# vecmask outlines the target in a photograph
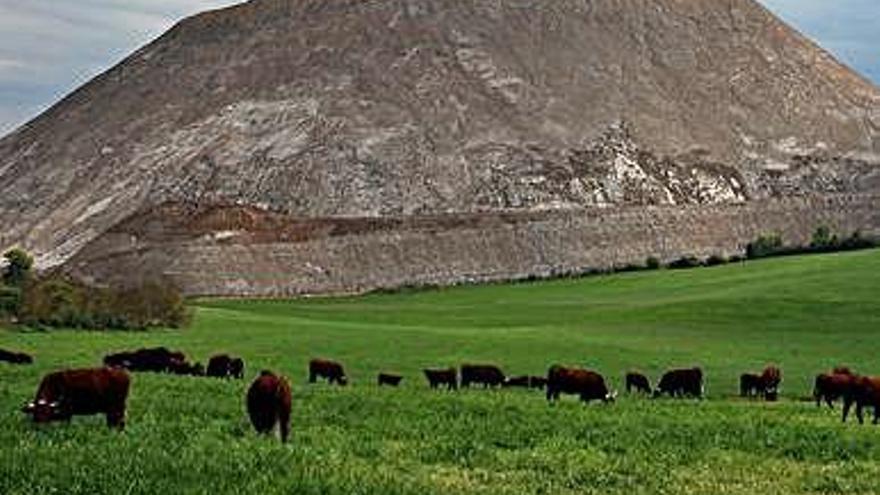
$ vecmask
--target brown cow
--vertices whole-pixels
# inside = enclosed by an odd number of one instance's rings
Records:
[[[614,401],[616,394],[609,391],[602,376],[596,372],[574,368],[568,368],[554,364],[548,372],[546,397],[548,401],[558,400],[562,393],[580,396],[580,400],[587,403],[593,400],[601,400],[606,403]]]
[[[291,410],[291,389],[285,378],[277,376],[271,372],[264,370],[248,389],[246,400],[247,408],[250,420],[256,431],[260,434],[270,434],[277,423],[280,431],[281,441],[286,443],[288,439]]]
[[[457,389],[457,374],[455,368],[449,368],[447,369],[425,369],[423,371],[429,383],[430,388],[434,389],[442,385],[446,385],[449,391]]]
[[[45,423],[56,420],[68,421],[75,415],[105,414],[107,426],[124,429],[126,405],[131,380],[127,372],[121,369],[99,368],[97,369],[80,369],[55,372],[45,375],[40,384],[34,401],[23,408],[23,412],[31,414],[35,423]]]
[[[838,398],[845,397],[850,393],[851,388],[858,377],[854,375],[846,373],[823,373],[816,376],[813,394],[818,408],[823,400],[833,409],[833,404]]]
[[[661,378],[654,393],[654,398],[659,397],[663,394],[667,394],[671,397],[682,397],[689,396],[697,398],[702,398],[704,393],[703,378],[703,374],[701,368],[693,368],[689,369],[680,369],[668,371]]]
[[[642,374],[637,372],[630,372],[625,375],[625,381],[626,391],[629,395],[634,390],[639,393],[650,395],[652,391],[648,378]]]
[[[400,375],[388,373],[380,373],[378,376],[378,386],[385,386],[398,387],[404,377]]]
[[[326,378],[330,384],[336,383],[341,386],[345,386],[348,382],[342,365],[336,362],[320,359],[313,359],[309,364],[309,383],[315,383],[318,377]]]
[[[33,358],[29,355],[24,353],[11,351],[0,349],[0,362],[7,362],[13,364],[33,364]]]
[[[849,411],[854,402],[856,405],[856,415],[860,424],[864,424],[863,411],[864,407],[874,407],[874,415],[873,424],[880,422],[880,377],[853,377],[847,392],[844,396],[844,404],[842,421],[846,422]],[[847,376],[845,375],[836,375],[839,376]]]
[[[778,367],[771,365],[764,369],[760,377],[761,394],[767,401],[774,401],[777,399],[779,386],[782,380],[782,372]]]
[[[493,365],[482,365],[466,364],[461,366],[461,387],[468,388],[472,383],[481,385],[485,388],[497,387],[503,384],[505,380],[505,376],[501,369]]]

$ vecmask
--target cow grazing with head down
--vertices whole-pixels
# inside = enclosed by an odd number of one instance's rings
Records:
[[[771,365],[765,368],[760,376],[760,393],[767,401],[775,401],[778,396],[779,386],[782,380],[782,372],[778,367]]]
[[[246,403],[250,420],[256,431],[260,434],[270,434],[278,423],[282,442],[287,442],[289,434],[289,427],[291,411],[291,392],[290,387],[286,379],[264,370],[252,384],[247,392]]]
[[[761,383],[761,376],[753,373],[745,373],[740,376],[740,397],[751,397],[760,395],[762,386]]]
[[[315,383],[319,377],[324,378],[331,384],[335,383],[341,386],[347,385],[348,381],[343,366],[337,362],[321,359],[312,359],[309,364],[309,383]]]
[[[546,388],[547,384],[547,378],[539,376],[529,376],[529,388],[542,390]]]
[[[400,375],[388,373],[380,373],[377,378],[378,386],[385,386],[398,387],[404,377]]]
[[[448,390],[456,390],[458,385],[457,380],[457,373],[455,368],[450,368],[446,369],[425,369],[423,371],[429,383],[430,388],[434,389],[444,385],[446,386]]]
[[[25,353],[9,351],[8,350],[0,349],[0,362],[7,362],[11,364],[33,364],[33,358],[29,355]]]
[[[864,376],[858,377],[854,376],[851,381],[844,395],[844,403],[842,421],[846,422],[851,407],[854,403],[856,406],[856,415],[860,424],[864,424],[863,412],[863,408],[868,407],[874,407],[874,415],[873,424],[880,424],[880,377],[868,377]]]
[[[850,372],[842,373],[822,373],[816,376],[814,383],[814,389],[813,394],[817,407],[820,407],[823,399],[829,407],[833,409],[835,400],[844,397],[851,393],[851,389],[854,385],[858,377]]]
[[[607,403],[614,401],[616,394],[609,391],[602,376],[596,372],[575,368],[569,368],[558,365],[553,365],[548,372],[546,398],[551,402],[559,399],[561,394],[579,395],[584,404],[594,400],[600,400]]]
[[[206,371],[206,376],[218,378],[233,378],[244,379],[244,363],[242,359],[233,357],[226,354],[220,354],[210,357]]]
[[[123,429],[125,424],[126,401],[129,393],[130,381],[128,373],[122,369],[100,368],[98,369],[82,369],[54,372],[47,375],[42,379],[33,402],[23,407],[23,412],[32,415],[34,423],[45,423],[58,420],[68,421],[75,415],[105,414],[108,426]]]
[[[504,382],[502,383],[502,387],[507,388],[530,388],[530,376],[517,376],[506,378]]]
[[[155,348],[143,348],[133,352],[123,352],[112,354],[105,356],[103,361],[105,366],[124,368],[130,371],[163,372],[169,372],[173,366],[173,362],[186,362],[186,356],[181,352],[177,352],[171,351],[164,347],[159,347]]]
[[[699,368],[692,368],[688,369],[680,369],[669,371],[662,376],[654,393],[655,398],[667,393],[671,397],[684,397],[688,396],[696,398],[702,398],[704,393],[703,378],[703,371]]]
[[[649,379],[643,374],[636,372],[630,372],[625,375],[625,379],[626,393],[631,394],[634,390],[638,393],[643,393],[649,395],[652,393]]]
[[[466,364],[461,366],[460,375],[461,373],[461,386],[466,389],[472,384],[476,384],[481,385],[485,388],[489,388],[501,386],[505,380],[505,376],[501,369],[493,365],[482,365]]]

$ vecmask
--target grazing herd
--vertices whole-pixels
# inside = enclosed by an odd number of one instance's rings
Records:
[[[206,368],[199,363],[189,363],[184,353],[159,347],[111,354],[103,358],[104,367],[58,371],[45,375],[39,385],[34,400],[21,408],[36,423],[68,421],[75,415],[105,414],[108,426],[122,430],[125,425],[126,402],[131,382],[128,372],[149,372],[220,378],[244,379],[245,364],[242,359],[224,353],[211,357]],[[613,402],[618,394],[610,389],[603,376],[592,370],[554,365],[549,368],[546,377],[526,375],[507,377],[498,366],[487,364],[463,364],[459,370],[453,367],[422,370],[430,388],[454,390],[476,386],[486,389],[514,387],[545,390],[547,402],[554,403],[564,394],[577,396],[584,404],[594,401]],[[848,368],[839,367],[815,377],[813,398],[818,407],[824,402],[833,409],[836,400],[843,399],[843,419],[845,423],[853,406],[859,423],[864,423],[863,409],[874,408],[874,424],[880,423],[880,377],[859,376]],[[290,385],[285,378],[264,369],[249,387],[245,400],[248,416],[255,430],[262,434],[269,434],[278,426],[282,442],[289,438],[292,397]],[[663,374],[653,390],[646,375],[631,370],[624,376],[626,392],[657,398],[666,395],[673,398],[702,398],[705,392],[703,371],[699,368],[673,369]],[[768,366],[759,374],[746,372],[740,376],[740,396],[747,398],[758,398],[770,401],[777,399],[783,372],[776,366]],[[310,384],[324,378],[331,385],[345,386],[349,383],[344,368],[339,362],[323,359],[312,359],[308,368]],[[0,361],[15,364],[31,364],[34,360],[30,355],[0,349]],[[398,387],[404,379],[402,375],[384,372],[378,374],[377,386]]]

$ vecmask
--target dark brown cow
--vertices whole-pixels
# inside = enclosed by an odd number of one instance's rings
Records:
[[[520,376],[510,377],[506,378],[501,387],[508,388],[529,388],[531,377],[527,376]]]
[[[0,362],[7,362],[13,364],[33,364],[33,358],[29,355],[24,353],[11,351],[0,349]]]
[[[858,377],[854,375],[846,373],[824,373],[817,375],[814,384],[814,389],[813,394],[817,407],[821,407],[821,402],[824,400],[830,408],[834,408],[833,404],[838,398],[845,397],[849,394],[852,387]]]
[[[684,397],[688,396],[698,398],[702,398],[704,393],[703,378],[703,374],[701,368],[693,368],[689,369],[683,369],[671,370],[664,374],[658,384],[653,397],[659,397],[664,394],[668,394],[671,397]]]
[[[277,423],[279,427],[282,442],[287,442],[289,434],[289,427],[291,411],[291,392],[290,387],[286,379],[264,370],[248,389],[246,400],[247,408],[251,423],[259,434],[270,434]]]
[[[853,376],[857,375],[852,371],[852,369],[847,366],[837,366],[833,368],[832,373],[833,374],[851,375]]]
[[[856,405],[856,415],[860,424],[864,424],[863,411],[864,407],[874,407],[874,415],[873,424],[880,424],[880,377],[862,377],[853,377],[851,381],[848,389],[844,396],[844,403],[842,421],[846,422],[849,411],[854,402]]]
[[[777,399],[778,395],[779,386],[782,380],[782,372],[778,367],[771,365],[764,369],[760,377],[761,394],[767,401],[774,401]]]
[[[439,386],[446,385],[449,391],[457,389],[457,374],[455,368],[449,368],[447,369],[425,369],[423,371],[429,383],[430,389],[438,388]]]
[[[23,408],[23,412],[31,414],[34,422],[43,423],[57,420],[68,421],[75,415],[105,414],[108,426],[123,429],[125,424],[126,401],[129,393],[130,381],[128,373],[122,369],[98,368],[61,371],[48,374],[41,381],[34,401]]]
[[[396,387],[400,384],[403,378],[401,375],[394,374],[388,373],[380,373],[378,376],[378,386],[386,386]]]
[[[554,365],[548,371],[546,396],[548,401],[558,400],[561,394],[579,395],[581,401],[587,403],[593,400],[601,400],[606,403],[614,401],[616,394],[609,391],[602,376],[595,372],[587,370]]]
[[[501,369],[493,365],[482,365],[466,364],[461,366],[461,386],[466,389],[472,384],[477,384],[481,385],[485,388],[497,387],[502,385],[505,380],[505,376]]]
[[[740,376],[740,397],[753,397],[761,394],[762,387],[761,380],[761,376],[753,373],[745,373]]]
[[[336,362],[322,359],[313,359],[309,364],[309,383],[315,383],[319,377],[327,379],[328,383],[333,384],[335,383],[341,386],[345,386],[348,382],[342,365]]]
[[[639,393],[650,395],[652,391],[648,378],[643,374],[636,372],[630,372],[625,375],[625,381],[626,391],[629,395],[634,390]]]

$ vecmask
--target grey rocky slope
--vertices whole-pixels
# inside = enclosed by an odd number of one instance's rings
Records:
[[[527,224],[533,212],[570,212],[647,206],[700,208],[709,205],[738,205],[821,195],[875,194],[880,186],[880,91],[751,0],[459,0],[253,0],[245,4],[188,19],[0,142],[0,247],[20,244],[37,252],[44,267],[75,259],[83,274],[111,250],[168,251],[170,239],[160,227],[122,241],[118,234],[152,213],[149,225],[184,225],[176,219],[162,219],[163,205],[182,205],[202,211],[235,207],[296,222],[341,219],[407,219],[521,214]],[[214,233],[229,242],[229,232],[247,230],[246,224]],[[346,229],[352,239],[370,229]],[[212,261],[221,269],[226,257]]]

